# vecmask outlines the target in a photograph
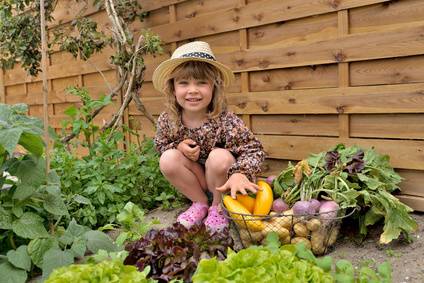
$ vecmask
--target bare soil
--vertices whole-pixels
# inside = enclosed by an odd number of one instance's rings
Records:
[[[381,245],[378,243],[381,232],[381,227],[374,227],[370,229],[367,238],[361,242],[350,236],[342,235],[332,251],[328,253],[334,260],[343,259],[350,260],[354,266],[359,267],[363,264],[377,265],[386,261],[390,262],[392,269],[393,283],[424,283],[424,261],[421,260],[424,255],[424,213],[413,213],[412,215],[419,225],[418,231],[411,235],[410,239],[410,243],[403,237],[387,245]],[[150,212],[146,217],[147,220],[157,219],[161,222],[153,227],[158,229],[170,226],[174,223],[178,214],[185,210],[185,208],[168,211],[157,209]],[[236,242],[236,248],[240,245]]]

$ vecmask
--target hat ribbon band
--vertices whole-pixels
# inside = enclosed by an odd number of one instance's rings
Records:
[[[191,52],[193,53],[189,53],[181,55],[182,58],[196,58],[207,59],[215,61],[217,60],[212,56],[206,53],[202,52]]]

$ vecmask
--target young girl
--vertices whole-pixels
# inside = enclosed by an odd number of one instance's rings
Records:
[[[167,101],[167,110],[159,116],[157,124],[157,132],[155,138],[155,145],[160,154],[160,170],[169,181],[174,186],[193,203],[189,209],[177,217],[177,221],[187,227],[200,223],[205,219],[204,223],[209,231],[213,232],[224,229],[229,223],[218,207],[221,200],[221,192],[231,190],[231,195],[234,199],[238,191],[245,195],[249,191],[256,193],[258,186],[253,183],[256,174],[260,172],[260,166],[265,156],[261,143],[256,139],[252,133],[236,115],[226,110],[225,100],[223,89],[229,85],[234,77],[230,69],[216,60],[209,46],[206,42],[197,41],[186,44],[176,49],[171,58],[158,66],[153,75],[153,83],[155,88],[165,94]],[[208,190],[214,198],[209,208],[207,194]]]

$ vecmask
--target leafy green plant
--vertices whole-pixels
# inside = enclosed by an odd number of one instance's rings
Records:
[[[229,281],[234,282],[301,282],[307,283],[308,282],[318,283],[323,282],[335,282],[329,271],[326,271],[317,265],[315,262],[301,258],[297,255],[295,247],[291,245],[279,248],[278,236],[269,242],[269,239],[273,235],[272,233],[267,236],[268,244],[265,246],[251,246],[236,253],[229,249],[227,257],[224,261],[219,261],[215,258],[201,260],[193,277],[193,282],[225,282]]]
[[[391,283],[391,266],[386,262],[377,266],[364,265],[356,270],[348,260],[339,260],[334,263],[332,258],[328,256],[316,258],[312,252],[302,243],[295,245],[292,244],[280,246],[277,233],[272,232],[267,235],[265,246],[251,246],[236,253],[236,252],[229,250],[227,258],[223,261],[219,261],[215,258],[201,260],[192,278],[194,283],[199,282],[271,282],[316,282],[359,283],[363,282],[386,283]]]
[[[116,219],[118,224],[108,224],[100,228],[100,230],[109,230],[116,229],[120,232],[118,236],[115,241],[119,246],[123,246],[125,242],[129,241],[133,241],[139,239],[147,233],[151,228],[153,224],[158,224],[158,221],[145,222],[144,211],[139,208],[138,206],[131,202],[128,202],[124,207],[122,211],[117,215]]]
[[[70,127],[72,134],[78,136],[81,132],[84,137],[84,146],[90,147],[92,142],[99,130],[99,126],[94,123],[91,116],[93,112],[98,110],[105,106],[111,104],[111,96],[102,96],[96,100],[91,98],[86,88],[69,87],[65,90],[70,94],[79,97],[81,100],[81,107],[72,106],[67,108],[64,113],[71,119],[66,119],[62,121],[62,135],[65,135],[65,133]]]
[[[46,227],[49,227],[62,217],[68,215],[67,210],[60,193],[59,180],[57,174],[53,171],[46,176],[45,163],[42,157],[44,150],[44,144],[41,138],[42,124],[38,119],[26,116],[27,106],[22,104],[12,106],[0,104],[0,184],[1,188],[0,193],[0,229],[8,236],[2,238],[0,252],[10,248],[17,249],[17,243],[25,243],[30,239],[48,235]],[[17,145],[22,146],[27,153],[14,154]]]
[[[134,145],[130,145],[127,150],[120,149],[118,143],[123,141],[123,133],[115,132],[110,138],[102,134],[97,138],[89,149],[88,155],[78,159],[76,153],[70,152],[62,144],[55,149],[51,164],[61,177],[61,187],[66,198],[66,202],[70,215],[76,219],[81,224],[98,227],[115,222],[117,216],[129,201],[139,204],[142,208],[148,210],[160,206],[170,207],[180,206],[182,198],[160,173],[158,161],[158,156],[153,147],[153,142],[147,139],[139,149]]]
[[[122,148],[125,132],[135,135],[130,129],[123,127],[123,131],[100,131],[90,118],[91,113],[100,107],[109,104],[110,100],[104,97],[97,100],[91,98],[85,89],[69,88],[70,94],[79,96],[83,102],[83,106],[79,109],[72,107],[64,111],[71,119],[62,123],[67,126],[77,135],[82,133],[85,139],[83,143],[76,142],[66,145],[57,141],[50,165],[61,175],[61,185],[62,191],[66,198],[66,203],[71,216],[84,225],[99,227],[116,222],[116,217],[122,210],[127,202],[138,203],[145,211],[160,206],[167,208],[181,206],[182,198],[162,175],[159,168],[159,157],[150,138],[139,144],[126,144],[126,150]],[[81,147],[88,150],[88,154],[81,158],[77,156],[77,152]]]
[[[152,283],[157,281],[145,278],[151,269],[148,267],[140,273],[134,266],[124,265],[120,260],[109,260],[98,263],[75,264],[57,269],[55,270],[45,282],[48,283],[72,283],[76,282],[97,283],[105,282],[128,283]]]
[[[68,221],[68,211],[61,194],[59,177],[54,170],[46,174],[44,159],[42,157],[44,150],[44,145],[41,138],[42,126],[40,120],[26,116],[27,106],[22,104],[12,106],[0,104],[0,214],[0,273],[5,282],[26,282],[28,274],[37,274],[42,270],[45,277],[56,267],[72,263],[76,257],[82,257],[86,251],[95,252],[99,249],[115,250],[116,246],[112,242],[104,233],[78,225],[74,220],[70,222],[66,230],[58,224]],[[23,146],[22,152],[17,154],[15,152],[17,145]]]
[[[215,257],[221,260],[225,259],[228,248],[233,248],[233,242],[227,230],[220,232],[216,232],[211,235],[206,229],[205,225],[196,225],[188,229],[176,222],[173,226],[159,230],[151,229],[144,237],[137,241],[128,244],[125,248],[129,253],[124,262],[125,264],[134,265],[140,270],[144,270],[145,267],[151,266],[150,278],[168,282],[172,280],[184,280],[184,282],[190,282],[191,277],[195,270],[200,259],[205,258]]]

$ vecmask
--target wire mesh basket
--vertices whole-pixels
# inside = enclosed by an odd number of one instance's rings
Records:
[[[224,205],[222,205],[225,215],[230,221],[236,232],[236,236],[240,241],[241,245],[245,248],[251,245],[261,244],[264,239],[269,232],[276,232],[282,244],[294,244],[302,242],[316,255],[321,255],[326,254],[335,243],[339,234],[340,226],[343,219],[353,214],[356,209],[354,209],[348,213],[341,209],[319,214],[293,216],[290,211],[279,213],[272,212],[268,215],[251,215],[233,212],[229,211]]]

